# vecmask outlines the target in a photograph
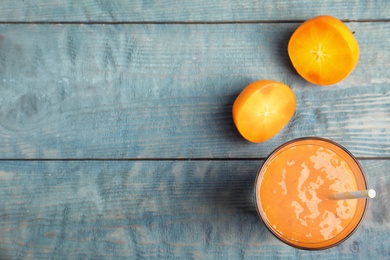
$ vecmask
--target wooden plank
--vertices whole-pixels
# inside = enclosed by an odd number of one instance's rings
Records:
[[[253,183],[261,161],[232,161],[23,161],[0,161],[0,255],[9,259],[126,259],[130,257],[167,259],[172,257],[181,258],[213,259],[217,258],[232,259],[257,257],[264,258],[296,258],[347,259],[366,258],[386,259],[390,253],[389,245],[390,241],[389,175],[384,169],[390,168],[390,160],[366,160],[361,162],[366,172],[369,185],[377,190],[378,196],[370,202],[367,214],[362,225],[352,237],[340,246],[321,252],[298,251],[282,244],[267,231],[257,216],[253,202]]]
[[[357,68],[344,82],[332,87],[319,87],[307,83],[299,77],[290,64],[286,49],[288,39],[298,24],[225,24],[203,25],[192,24],[158,25],[0,25],[0,32],[0,158],[241,158],[264,158],[277,146],[290,139],[305,136],[321,136],[341,143],[359,157],[390,156],[389,114],[390,108],[390,50],[390,23],[349,23],[350,27],[355,33],[361,47],[361,57]],[[271,140],[259,145],[250,144],[238,135],[231,118],[231,105],[238,94],[248,83],[260,79],[274,79],[290,85],[297,97],[297,112],[287,127]]]
[[[30,0],[21,1],[3,0],[0,12],[0,21],[28,21],[51,21],[116,22],[129,21],[133,22],[156,21],[160,22],[173,21],[197,21],[250,21],[259,20],[263,21],[296,20],[301,20],[322,14],[330,14],[343,19],[390,19],[390,6],[387,0],[375,1],[343,0],[320,1],[302,0],[290,0],[236,1],[232,0],[228,1],[219,0],[213,1],[192,1],[188,0],[178,1],[135,1],[119,0],[115,1],[87,0],[83,1],[61,0],[42,0],[38,1]]]

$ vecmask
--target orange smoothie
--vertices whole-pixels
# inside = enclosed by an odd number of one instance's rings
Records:
[[[325,249],[337,245],[351,235],[359,225],[365,212],[367,203],[366,199],[330,200],[329,198],[332,194],[351,191],[368,189],[363,171],[356,159],[344,148],[337,144],[328,140],[319,138],[303,138],[288,142],[275,150],[268,158],[259,171],[255,184],[256,204],[260,216],[270,231],[278,238],[289,245],[303,249]]]

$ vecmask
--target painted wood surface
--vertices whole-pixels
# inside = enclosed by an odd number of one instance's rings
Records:
[[[387,259],[390,254],[390,210],[389,177],[386,171],[390,166],[389,160],[365,160],[361,161],[371,187],[377,190],[378,196],[370,202],[363,224],[353,236],[343,244],[332,249],[318,252],[296,250],[284,245],[272,236],[259,219],[255,210],[253,200],[253,186],[256,173],[262,162],[257,160],[243,161],[209,161],[56,161],[30,161],[26,162],[0,161],[0,257],[11,259],[127,259],[131,258],[186,259],[248,259],[257,257],[261,259],[289,259],[293,258],[308,259]]]
[[[278,145],[290,139],[305,136],[320,136],[339,142],[360,157],[390,157],[390,115],[390,48],[390,23],[376,23],[347,23],[354,32],[361,47],[361,57],[357,68],[347,79],[332,87],[321,87],[312,85],[302,80],[292,68],[286,49],[288,40],[298,23],[278,24],[195,24],[89,25],[0,25],[0,87],[2,95],[0,99],[0,157],[8,159],[21,158],[246,158],[264,158]],[[238,135],[231,118],[231,105],[238,94],[248,83],[260,79],[278,80],[292,87],[297,97],[297,111],[290,123],[274,139],[259,145],[250,144]]]
[[[180,1],[170,0],[160,1],[130,0],[118,0],[114,1],[106,0],[25,0],[21,1],[9,0],[2,0],[0,11],[0,21],[31,22],[43,21],[92,22],[121,22],[125,21],[136,22],[150,21],[155,22],[180,22],[229,21],[241,21],[297,20],[301,21],[320,14],[330,14],[346,20],[373,20],[390,19],[389,9],[390,3],[386,0],[333,0],[323,1],[301,0],[262,0],[238,1],[232,0],[198,1],[184,0]]]
[[[0,8],[0,259],[250,259],[388,259],[390,254],[390,203],[389,198],[390,132],[390,1],[339,0],[319,1],[306,0],[218,1],[37,0],[1,0]],[[282,244],[267,231],[255,212],[253,200],[253,181],[262,161],[274,148],[288,140],[304,136],[320,136],[339,142],[360,158],[371,187],[377,190],[378,196],[370,202],[363,224],[348,241],[330,250],[315,252],[296,250]],[[305,83],[292,68],[286,52],[288,39],[300,22],[320,14],[331,14],[347,22],[360,44],[361,55],[358,67],[346,80],[333,87],[320,87]],[[291,122],[274,138],[264,144],[250,144],[238,135],[231,118],[231,105],[238,94],[248,83],[261,79],[271,79],[284,82],[292,88],[297,97],[297,110]]]

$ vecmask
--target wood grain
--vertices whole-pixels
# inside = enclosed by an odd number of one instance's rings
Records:
[[[390,7],[389,2],[385,0],[376,1],[342,0],[319,1],[303,0],[290,0],[236,1],[232,0],[228,1],[219,0],[213,1],[192,1],[188,0],[178,1],[149,1],[135,0],[131,1],[121,0],[114,1],[104,0],[86,0],[82,1],[60,0],[42,0],[38,1],[30,0],[19,1],[9,0],[3,0],[0,12],[0,21],[10,22],[15,21],[35,22],[39,21],[60,22],[142,22],[148,21],[155,22],[193,22],[216,21],[262,21],[301,20],[322,14],[329,14],[346,20],[373,20],[390,19],[390,15],[388,11]]]
[[[212,259],[218,258],[231,259],[259,257],[263,259],[277,257],[281,259],[296,258],[347,259],[372,257],[383,259],[389,256],[390,209],[388,173],[383,170],[390,168],[390,162],[385,160],[369,160],[361,162],[365,170],[370,187],[377,189],[378,196],[370,202],[363,224],[351,238],[341,245],[326,251],[314,252],[296,250],[284,245],[273,237],[265,228],[258,217],[253,204],[253,186],[256,173],[262,161],[110,161],[65,161],[30,161],[26,162],[0,161],[0,256],[12,256],[8,259],[78,259],[181,258]]]
[[[359,157],[390,157],[389,117],[390,107],[389,23],[349,23],[361,46],[361,57],[357,68],[347,79],[337,85],[328,88],[311,85],[300,78],[291,66],[286,49],[288,39],[298,24],[286,24],[142,25],[0,25],[0,92],[0,158],[195,158],[264,158],[278,145],[290,139],[305,136],[321,136],[341,143]],[[276,137],[265,143],[258,145],[249,144],[238,135],[231,118],[231,105],[238,94],[248,83],[261,79],[274,79],[291,86],[297,97],[297,111],[290,123]]]

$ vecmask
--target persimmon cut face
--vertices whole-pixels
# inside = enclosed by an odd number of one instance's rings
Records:
[[[288,122],[294,114],[296,106],[296,101],[295,96],[291,89],[286,85],[279,82],[266,80],[262,80],[250,84],[242,91],[236,99],[233,105],[233,120],[238,130],[243,137],[249,141],[256,143],[266,141],[278,133]]]
[[[314,84],[321,85],[331,85],[339,82],[348,76],[357,65],[359,57],[359,46],[353,34],[343,22],[331,16],[318,16],[303,23],[293,34],[290,39],[288,46],[288,50],[289,56],[294,67],[301,76],[308,81]]]

